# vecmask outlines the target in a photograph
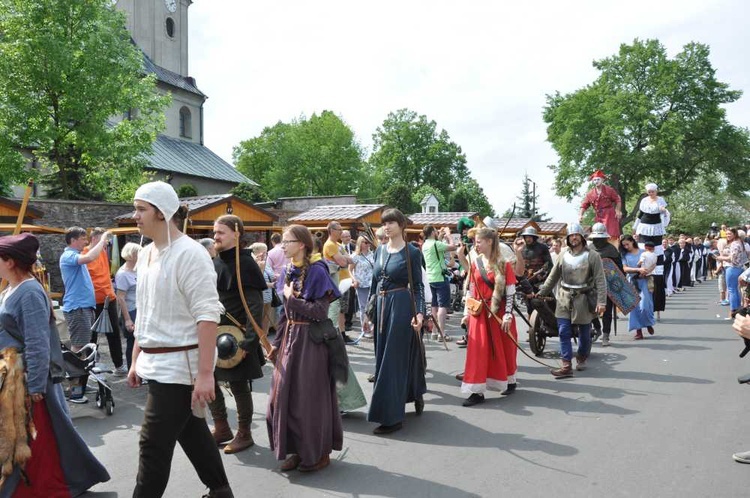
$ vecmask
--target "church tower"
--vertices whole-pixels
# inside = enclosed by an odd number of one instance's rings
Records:
[[[175,73],[184,77],[188,76],[188,9],[193,0],[117,0],[116,7],[127,14],[128,20],[128,28],[135,42],[156,65]]]

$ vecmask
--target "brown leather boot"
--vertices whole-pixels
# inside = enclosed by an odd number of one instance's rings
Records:
[[[551,374],[557,379],[569,377],[573,376],[572,362],[568,360],[563,360],[561,368],[551,370]]]
[[[237,431],[235,436],[230,443],[225,446],[224,451],[225,454],[233,454],[247,449],[253,446],[254,442],[249,425],[247,426],[240,426]]]
[[[233,439],[234,436],[230,427],[226,419],[214,419],[214,428],[211,433],[215,440],[218,446],[219,445],[223,444]]]
[[[586,368],[586,363],[587,357],[580,355],[576,354],[576,370],[580,371],[584,371]]]

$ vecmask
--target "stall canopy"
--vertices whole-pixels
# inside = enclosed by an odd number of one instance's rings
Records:
[[[340,223],[344,229],[353,230],[357,232],[364,230],[368,226],[379,226],[381,223],[381,216],[383,211],[386,207],[385,205],[363,204],[355,204],[351,205],[341,205],[319,206],[311,209],[288,219],[289,224],[298,224],[306,226],[311,230],[325,230],[329,222],[336,221]]]
[[[0,224],[5,224],[9,223],[15,225],[21,208],[21,203],[22,202],[2,197],[0,197]],[[27,206],[23,220],[23,224],[32,224],[34,219],[35,220],[43,217],[43,212],[30,206]]]
[[[224,194],[182,198],[179,202],[187,204],[189,210],[187,228],[187,232],[203,232],[212,230],[214,221],[219,217],[226,214],[232,214],[239,217],[243,222],[246,232],[255,231],[265,231],[272,230],[277,217],[271,213],[231,194]],[[135,228],[135,222],[132,217],[134,213],[130,212],[117,217],[116,221],[119,227],[113,230],[116,234],[128,233]]]

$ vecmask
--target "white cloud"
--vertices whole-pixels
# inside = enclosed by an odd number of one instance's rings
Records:
[[[406,107],[435,120],[466,153],[470,169],[483,186],[494,207],[501,212],[514,202],[525,172],[537,183],[541,208],[559,221],[567,221],[576,216],[577,206],[553,195],[553,174],[547,167],[557,159],[547,141],[541,115],[546,93],[572,91],[592,81],[597,75],[590,62],[614,54],[621,43],[630,43],[635,38],[658,38],[674,54],[689,40],[709,44],[718,77],[736,89],[749,88],[750,78],[744,55],[749,43],[746,2],[736,0],[708,2],[695,0],[608,2],[595,1],[559,2],[546,1],[508,2],[387,1],[375,2],[280,0],[276,2],[249,2],[245,0],[199,0],[190,7],[190,71],[209,98],[205,107],[205,144],[229,161],[234,147],[242,140],[258,135],[265,126],[328,109],[344,117],[367,148],[371,148],[371,135],[390,111]],[[749,125],[747,97],[729,108],[729,116],[736,124]]]

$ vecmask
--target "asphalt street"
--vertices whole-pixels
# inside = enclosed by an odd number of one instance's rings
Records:
[[[422,417],[416,417],[410,405],[403,430],[384,437],[371,434],[375,425],[366,421],[366,408],[344,416],[344,451],[333,453],[331,466],[315,474],[281,473],[270,449],[264,420],[270,373],[254,385],[255,416],[252,427],[256,446],[240,454],[222,456],[236,497],[274,496],[438,497],[522,496],[527,497],[729,497],[748,496],[750,466],[733,462],[732,452],[750,450],[749,387],[738,385],[736,376],[750,372],[750,360],[737,357],[743,345],[724,318],[728,310],[719,306],[715,280],[669,298],[655,335],[633,342],[625,316],[618,321],[619,332],[609,349],[595,343],[588,369],[571,379],[555,380],[544,367],[519,354],[519,389],[509,397],[490,392],[485,404],[465,409],[455,374],[463,370],[465,351],[450,343],[447,353],[439,342],[427,341],[428,369],[426,407]],[[138,459],[138,439],[146,391],[126,387],[123,378],[113,378],[117,407],[110,418],[92,404],[71,406],[76,427],[112,476],[111,482],[98,485],[88,497],[130,496],[134,485]],[[199,497],[206,491],[181,449],[176,449],[167,497]],[[365,379],[373,370],[372,343],[349,347],[350,359],[368,399],[373,386]],[[544,361],[557,363],[557,340],[549,340]],[[451,315],[448,329],[458,336],[459,315]],[[519,320],[519,333],[523,338],[527,327]],[[237,420],[232,407],[230,421]]]

